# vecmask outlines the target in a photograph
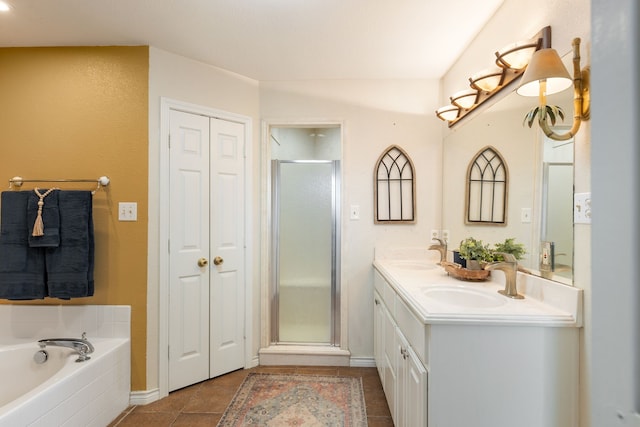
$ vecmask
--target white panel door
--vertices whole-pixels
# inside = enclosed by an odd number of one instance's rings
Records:
[[[213,261],[211,268],[211,369],[211,378],[219,375],[244,367],[244,324],[245,318],[244,303],[245,299],[244,276],[244,217],[244,151],[245,129],[243,124],[223,120],[211,119],[211,211],[212,215],[211,230],[211,254]]]
[[[209,378],[209,266],[200,264],[209,263],[209,164],[210,160],[209,145],[209,118],[171,110],[170,117],[170,183],[169,196],[170,200],[169,263],[169,390],[174,390]]]

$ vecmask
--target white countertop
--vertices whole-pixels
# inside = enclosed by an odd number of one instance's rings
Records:
[[[488,281],[480,282],[462,281],[449,276],[443,268],[437,265],[439,253],[420,248],[381,249],[377,249],[373,265],[421,321],[426,324],[471,324],[524,325],[554,327],[581,327],[583,297],[581,289],[518,272],[517,281],[518,292],[526,297],[520,300],[509,298],[496,292],[504,287],[504,273],[500,271],[492,271]],[[465,290],[491,302],[486,306],[471,304],[458,304],[449,298],[449,303],[437,298],[430,297],[429,292],[443,290],[454,297],[457,291],[462,291],[461,297],[465,297]]]

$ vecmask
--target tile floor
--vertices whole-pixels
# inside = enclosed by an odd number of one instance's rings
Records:
[[[358,376],[362,378],[368,423],[368,427],[393,426],[392,421],[376,368],[322,367],[296,366],[262,366],[246,370],[240,370],[172,392],[165,398],[147,405],[130,407],[108,426],[111,427],[144,427],[148,426],[159,427],[186,427],[215,426],[221,417],[241,383],[249,372],[289,373],[315,375],[329,375]]]

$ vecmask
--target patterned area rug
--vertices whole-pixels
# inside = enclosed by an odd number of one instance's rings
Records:
[[[367,427],[367,419],[361,378],[351,377],[280,374],[250,373],[236,393],[217,426],[220,427],[258,426],[275,427],[293,426],[300,427],[322,426]]]

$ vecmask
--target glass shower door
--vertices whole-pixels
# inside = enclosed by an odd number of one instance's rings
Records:
[[[274,222],[275,286],[272,305],[273,318],[272,341],[279,343],[333,344],[335,340],[336,284],[336,240],[337,175],[338,161],[274,161]]]

